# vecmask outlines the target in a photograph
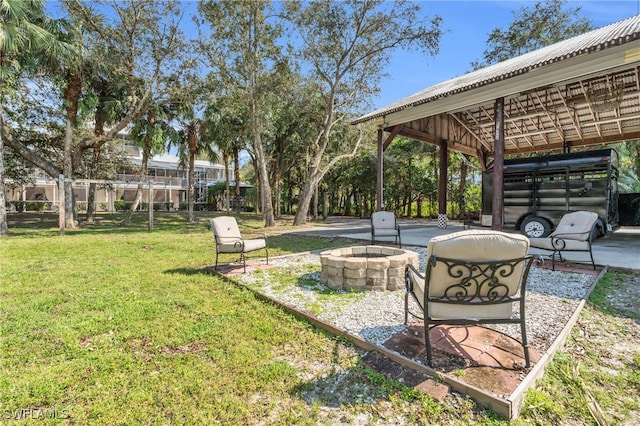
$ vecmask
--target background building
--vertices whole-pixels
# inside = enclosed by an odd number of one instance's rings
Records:
[[[148,161],[148,178],[153,184],[153,200],[161,209],[176,210],[187,201],[188,181],[188,165],[183,165],[177,156],[167,153],[155,156]],[[59,198],[58,180],[51,177],[38,169],[31,184],[15,186],[9,179],[6,183],[7,207],[9,211],[43,211],[56,209]],[[142,161],[142,153],[140,148],[127,144],[125,149],[132,166],[118,174],[114,181],[99,181],[96,191],[96,211],[115,211],[119,206],[134,201],[139,181],[139,172]],[[203,160],[195,160],[194,183],[196,192],[195,203],[207,204],[207,188],[226,179],[226,172],[224,166]],[[85,210],[89,192],[90,181],[85,179],[76,179],[73,184],[77,210]],[[143,194],[143,203],[148,203],[148,192],[146,185]],[[233,170],[228,170],[230,181],[234,180]]]

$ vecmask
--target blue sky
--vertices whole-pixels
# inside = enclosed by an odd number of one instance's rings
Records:
[[[414,52],[399,52],[393,56],[391,63],[387,70],[389,76],[382,81],[380,95],[373,101],[375,109],[382,107],[431,86],[458,76],[470,71],[472,62],[482,57],[489,33],[495,28],[507,29],[514,16],[512,12],[517,11],[523,6],[532,7],[536,1],[465,1],[443,0],[441,1],[424,1],[424,9],[428,16],[439,15],[443,18],[444,33],[440,45],[440,53],[434,57],[427,56]],[[640,0],[611,1],[601,0],[599,1],[569,1],[569,6],[582,8],[581,15],[590,19],[594,27],[598,28],[638,14]]]
[[[429,18],[438,15],[442,17],[444,33],[439,46],[440,53],[434,57],[415,52],[400,51],[393,55],[391,62],[386,71],[389,75],[381,82],[379,95],[372,100],[374,109],[380,108],[435,84],[458,76],[470,71],[472,62],[481,58],[490,32],[495,28],[507,29],[514,16],[513,12],[517,11],[522,7],[532,7],[536,0],[416,0],[422,3],[424,11]],[[619,1],[599,0],[569,0],[570,7],[581,6],[581,15],[590,19],[594,27],[598,28],[640,13],[640,0],[623,0]],[[59,14],[57,1],[47,0],[47,10],[55,16]],[[197,2],[193,0],[183,0],[187,10],[195,11]]]

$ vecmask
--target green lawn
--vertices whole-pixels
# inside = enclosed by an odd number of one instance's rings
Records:
[[[0,422],[48,418],[52,423],[85,424],[312,424],[357,423],[358,418],[387,425],[393,421],[411,424],[455,423],[497,424],[505,423],[462,396],[453,396],[442,405],[396,381],[381,377],[361,363],[362,351],[313,327],[226,280],[210,275],[205,267],[214,263],[214,249],[206,215],[201,215],[197,224],[188,224],[180,214],[157,214],[153,232],[146,231],[146,215],[140,214],[129,228],[117,227],[118,215],[102,215],[97,223],[58,236],[55,216],[10,216],[11,236],[0,240]],[[544,423],[544,417],[578,412],[578,421],[596,424],[570,397],[559,406],[550,399],[558,391],[576,392],[575,385],[557,384],[551,376],[536,395],[520,422]],[[284,224],[269,232],[270,257],[339,245],[345,242],[278,235]],[[332,401],[330,396],[309,399],[308,394],[347,385],[348,400]],[[638,389],[638,358],[617,386]],[[238,219],[243,231],[263,231],[260,219],[245,214]],[[632,402],[623,408],[634,411]]]

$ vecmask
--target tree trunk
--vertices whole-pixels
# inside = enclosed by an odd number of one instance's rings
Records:
[[[465,213],[469,213],[467,209],[465,197],[466,185],[468,166],[462,159],[461,162],[460,174],[459,191],[459,212],[464,220]]]
[[[299,199],[298,205],[298,209],[294,218],[293,226],[303,225],[306,224],[308,214],[313,194],[312,188],[318,183],[314,180],[315,174],[312,174],[305,183]]]
[[[313,221],[317,221],[318,217],[318,185],[317,183],[314,187],[312,203],[313,203],[312,218]]]
[[[87,205],[86,222],[93,223],[95,219],[96,202],[95,201],[97,184],[92,182],[89,187],[89,192],[88,196]],[[88,176],[92,179],[96,178],[95,177],[95,171],[97,170],[99,161],[100,153],[100,148],[94,148],[93,152],[92,161],[92,165]]]
[[[304,225],[308,214],[314,191],[326,173],[340,160],[353,157],[357,152],[363,137],[363,133],[361,129],[359,137],[355,144],[351,153],[334,156],[324,168],[320,167],[323,156],[329,141],[333,117],[333,113],[328,114],[328,120],[319,138],[319,149],[315,153],[311,162],[310,172],[302,191],[298,205],[298,210],[295,216],[293,226]],[[333,97],[328,108],[333,111]]]
[[[294,187],[293,182],[289,181],[288,190],[288,194],[287,213],[291,214],[293,210],[293,191]]]
[[[3,108],[2,100],[0,98],[0,236],[9,234],[9,231],[7,221],[6,200],[5,189],[5,180],[4,157],[3,153],[4,151],[4,139],[3,135],[4,131]]]
[[[258,167],[257,171],[259,175],[261,190],[262,207],[265,221],[265,227],[270,227],[275,226],[275,222],[271,192],[266,165],[267,161],[264,153],[261,136],[261,131],[258,120],[259,120],[260,109],[255,91],[255,86],[253,86],[251,100],[251,123],[254,140],[253,139],[255,155]]]
[[[96,191],[97,185],[92,181],[89,185],[87,200],[87,209],[86,213],[85,222],[90,223],[94,223],[95,221],[96,199]]]
[[[261,177],[258,168],[258,164],[255,156],[251,155],[251,161],[254,169],[255,179],[255,194],[256,214],[260,214],[262,217],[262,205],[261,188],[262,186],[261,181]]]
[[[133,214],[136,210],[141,202],[142,194],[144,188],[144,184],[147,176],[147,168],[148,160],[150,153],[151,149],[149,144],[146,141],[143,149],[139,180],[134,201],[130,207],[122,222],[120,224],[123,226],[127,226],[130,224]]]
[[[282,201],[282,197],[281,190],[282,192],[281,182],[280,169],[278,165],[278,160],[274,164],[273,180],[274,186],[273,190],[275,199],[274,200],[274,216],[279,219],[282,215],[282,210],[281,205]]]
[[[281,205],[281,201],[282,196],[281,192],[282,170],[281,163],[283,156],[283,140],[280,138],[276,138],[275,143],[275,161],[273,161],[273,172],[274,198],[275,196],[274,205],[275,212],[274,214],[276,218],[280,218],[282,216]]]
[[[266,161],[264,155],[260,133],[254,133],[254,140],[256,156],[258,163],[260,175],[262,205],[265,222],[265,227],[270,227],[275,226],[275,221],[271,193],[271,189],[269,184],[266,166]]]
[[[143,165],[145,172],[141,173],[137,188],[136,193],[134,200],[121,224],[123,226],[128,226],[130,223],[133,215],[139,206],[142,198],[142,194],[144,189],[144,180],[147,174],[146,171],[146,160],[147,159],[143,158]]]
[[[64,146],[63,173],[65,177],[65,228],[73,228],[77,227],[77,220],[75,209],[75,198],[73,192],[72,180],[74,175],[73,170],[73,132],[77,115],[80,96],[81,95],[82,81],[79,73],[69,70],[66,76],[67,86],[64,97],[64,104],[66,107],[66,120]]]
[[[235,212],[240,214],[241,208],[240,180],[239,150],[236,140],[233,145],[234,169],[235,184],[234,187]]]
[[[188,223],[193,223],[195,220],[194,216],[195,180],[195,158],[198,146],[197,129],[195,121],[193,121],[188,125],[187,136],[187,141],[189,148],[189,160],[188,183]]]
[[[229,198],[230,190],[229,167],[229,156],[225,150],[223,154],[223,158],[225,169],[225,189],[223,193],[223,200],[224,205],[223,207],[227,214],[230,210],[230,203]]]
[[[76,228],[77,224],[74,220],[74,198],[72,182],[73,175],[72,166],[72,161],[71,157],[72,153],[72,138],[73,134],[72,123],[67,117],[66,124],[64,146],[63,173],[65,180],[64,184],[65,198],[64,212],[65,216],[64,218],[65,228],[68,229]]]
[[[96,107],[95,116],[94,135],[100,137],[104,135],[104,125],[107,115],[107,114],[101,102]],[[86,221],[93,224],[95,217],[95,202],[97,185],[95,183],[91,183],[89,189],[89,194],[87,202],[87,208]],[[92,163],[89,177],[94,180],[95,176],[95,171],[97,170],[99,161],[101,148],[106,141],[103,143],[94,144],[93,150]]]

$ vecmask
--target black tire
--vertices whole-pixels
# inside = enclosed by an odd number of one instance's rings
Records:
[[[552,226],[550,222],[543,218],[536,216],[529,216],[520,224],[520,231],[525,235],[531,238],[542,238],[546,237],[550,234],[552,230]]]
[[[602,220],[598,219],[598,220],[592,231],[591,237],[591,241],[595,241],[597,239],[606,235],[605,226]]]

